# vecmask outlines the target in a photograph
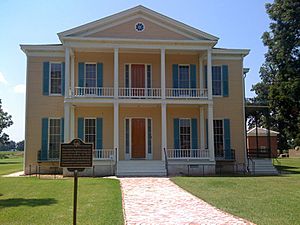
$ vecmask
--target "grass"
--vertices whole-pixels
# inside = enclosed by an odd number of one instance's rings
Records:
[[[11,178],[0,177],[0,218],[1,224],[13,225],[46,224],[56,225],[72,224],[73,200],[73,178],[59,179],[39,179],[35,177]],[[96,178],[79,178],[77,221],[78,224],[114,224],[118,225],[123,223],[122,201],[119,181],[114,179]],[[22,157],[11,157],[0,160],[1,173],[5,174],[22,169]]]
[[[276,161],[275,159],[274,164],[277,168],[279,170],[284,173],[287,173],[300,174],[300,158],[280,158]]]
[[[292,225],[300,224],[300,215],[299,211],[300,201],[300,174],[298,174],[300,169],[300,158],[296,159],[280,159],[282,169],[295,173],[291,174],[278,176],[258,177],[176,177],[172,178],[172,181],[196,196],[213,205],[220,209],[253,222],[260,225],[283,225],[287,224]]]
[[[0,176],[23,170],[23,152],[0,152]]]

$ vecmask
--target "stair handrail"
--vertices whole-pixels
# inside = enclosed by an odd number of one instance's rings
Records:
[[[165,148],[163,148],[164,152],[165,162],[165,164],[166,174],[168,178],[168,158],[167,153]]]

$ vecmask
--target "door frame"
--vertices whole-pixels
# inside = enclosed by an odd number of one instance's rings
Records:
[[[152,73],[153,67],[151,63],[124,63],[124,86],[126,86],[126,65],[130,66],[129,67],[129,75],[128,73],[129,79],[129,86],[128,88],[132,89],[131,80],[131,66],[134,65],[144,65],[145,69],[144,73],[145,79],[145,88],[146,90],[148,86],[147,79],[147,66],[150,66],[151,70],[150,75],[150,86],[152,89]],[[137,116],[136,118],[138,118]]]
[[[125,117],[124,120],[124,146],[125,160],[131,160],[136,158],[132,158],[132,119],[144,119],[145,121],[145,160],[151,160],[153,155],[153,121],[152,117]],[[152,150],[150,155],[148,152],[148,119],[152,120],[151,121],[151,133],[152,139],[151,137],[151,142]],[[126,153],[126,119],[129,119],[129,153]]]

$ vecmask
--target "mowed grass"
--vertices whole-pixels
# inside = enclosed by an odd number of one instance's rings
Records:
[[[73,206],[73,178],[59,179],[39,179],[35,177],[20,177],[14,178],[0,177],[0,224],[11,225],[18,225],[47,224],[56,225],[72,224]],[[114,179],[96,178],[79,178],[77,221],[78,224],[114,224],[118,225],[123,223],[122,201],[119,181]],[[23,165],[15,166],[14,162],[23,162],[11,159],[12,164],[8,163],[7,159],[0,159],[1,170],[2,174],[18,171]]]
[[[1,152],[0,150],[0,176],[23,170],[23,152]]]
[[[293,225],[300,224],[300,174],[297,174],[300,167],[300,158],[298,159],[288,159],[280,160],[283,168],[289,167],[289,171],[295,174],[291,174],[278,176],[254,177],[176,177],[172,178],[172,181],[189,192],[198,197],[222,210],[243,218],[260,225]]]

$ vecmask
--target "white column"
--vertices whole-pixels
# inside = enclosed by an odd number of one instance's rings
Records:
[[[165,87],[166,89],[165,84],[165,49],[161,49],[161,95],[162,99],[165,99],[165,93],[166,95]]]
[[[69,87],[70,75],[70,49],[67,47],[65,50],[65,96],[66,98],[69,97],[69,89],[70,85]]]
[[[72,53],[71,56],[71,64],[70,62],[71,66],[70,70],[71,72],[71,96],[74,96],[74,92],[75,80],[74,82],[75,78],[75,62],[74,64],[75,58],[74,53]]]
[[[70,141],[74,139],[75,137],[75,124],[74,126],[75,122],[75,107],[72,105],[70,108]]]
[[[119,161],[119,106],[118,102],[115,102],[114,105],[114,150],[117,149],[117,161]]]
[[[207,52],[207,81],[208,95],[208,99],[211,100],[212,100],[212,64],[211,49],[208,49]]]
[[[165,160],[164,151],[164,147],[167,151],[167,127],[166,110],[166,103],[163,102],[161,105],[161,118],[162,134],[162,160]]]
[[[70,142],[70,103],[66,102],[65,104],[64,102],[64,142]]]
[[[199,79],[200,89],[204,89],[204,82],[205,84],[204,80],[203,67],[203,58],[199,56]]]
[[[208,147],[209,151],[210,161],[215,161],[214,150],[214,141],[213,124],[213,106],[212,104],[208,104]]]
[[[117,99],[118,97],[118,90],[119,86],[118,82],[119,76],[118,72],[119,64],[119,60],[118,56],[119,54],[119,50],[120,49],[116,48],[114,50],[114,98]]]
[[[205,125],[204,112],[204,108],[202,107],[200,107],[200,149],[205,149]]]

